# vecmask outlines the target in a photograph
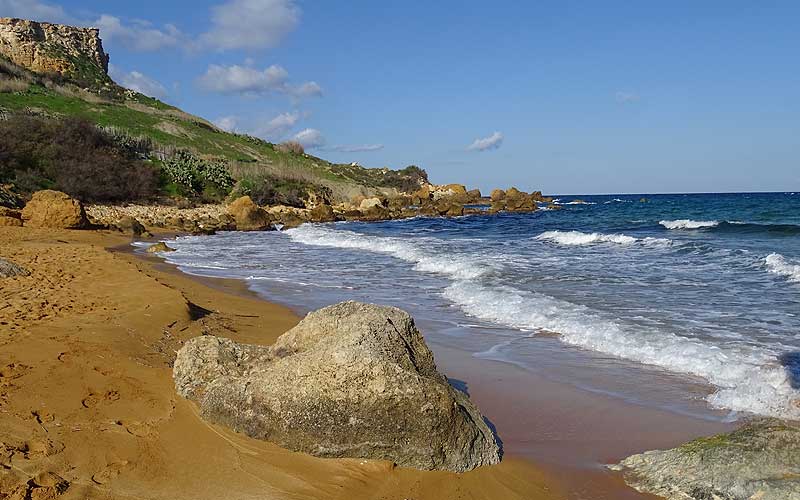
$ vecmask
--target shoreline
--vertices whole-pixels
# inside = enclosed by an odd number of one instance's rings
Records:
[[[471,398],[494,425],[503,444],[505,458],[530,462],[556,480],[571,499],[591,493],[591,498],[626,499],[658,498],[637,492],[625,484],[621,474],[609,470],[603,465],[616,463],[631,455],[651,449],[663,449],[678,446],[696,438],[733,430],[740,422],[721,422],[640,405],[607,395],[593,393],[562,382],[553,381],[506,362],[480,359],[461,349],[445,345],[441,336],[425,336],[435,354],[437,364],[445,375],[470,394]],[[163,270],[221,289],[270,302],[277,299],[265,297],[250,288],[245,280],[205,276],[183,272],[176,265],[128,246],[126,253],[152,261]],[[306,312],[284,305],[299,318]],[[431,333],[430,326],[421,323],[422,334]],[[531,391],[515,392],[514,387],[528,387]]]

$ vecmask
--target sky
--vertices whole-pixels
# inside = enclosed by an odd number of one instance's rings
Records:
[[[433,183],[459,182],[485,190],[508,186],[561,194],[753,191],[800,191],[800,1],[702,1],[643,2],[603,1],[437,1],[187,0],[119,2],[84,0],[0,0],[0,15],[99,27],[116,81],[212,121],[222,127],[274,141],[299,140],[313,154],[336,162],[357,162],[365,166],[399,168],[414,164],[426,168]]]

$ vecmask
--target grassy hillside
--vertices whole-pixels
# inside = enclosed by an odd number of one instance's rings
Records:
[[[62,120],[66,118],[80,118],[98,125],[123,144],[133,143],[146,146],[143,157],[157,168],[166,160],[183,149],[205,160],[225,163],[237,182],[238,188],[250,189],[268,183],[267,189],[317,190],[327,193],[335,199],[343,199],[380,190],[414,190],[426,176],[423,171],[414,167],[399,172],[386,169],[367,169],[359,166],[335,164],[302,152],[293,151],[251,136],[225,132],[204,119],[193,116],[163,102],[103,81],[103,86],[94,91],[81,88],[68,79],[54,75],[36,75],[6,60],[0,60],[0,117],[10,120],[23,116],[34,116],[44,120]],[[165,192],[174,194],[175,189],[167,188]]]

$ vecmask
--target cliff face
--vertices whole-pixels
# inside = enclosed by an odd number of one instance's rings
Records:
[[[37,73],[56,73],[69,77],[78,77],[83,80],[97,81],[107,79],[109,57],[103,49],[98,28],[83,28],[11,18],[0,18],[0,54],[9,59],[16,64]]]

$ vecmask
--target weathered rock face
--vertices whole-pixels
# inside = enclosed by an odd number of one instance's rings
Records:
[[[452,388],[436,368],[432,354],[410,316],[400,309],[352,302],[346,302],[311,313],[294,328],[280,337],[273,347],[241,345],[230,340],[209,336],[192,339],[179,351],[174,367],[174,378],[178,394],[198,402],[204,419],[227,426],[255,438],[272,441],[291,449],[325,457],[352,457],[389,460],[401,465],[423,469],[441,469],[461,472],[480,466],[499,462],[499,451],[493,435],[477,409],[464,394]]]
[[[241,231],[255,231],[271,229],[271,220],[269,214],[264,210],[256,205],[249,196],[244,196],[231,203],[228,207],[228,212],[235,220],[237,229]]]
[[[16,64],[38,73],[54,73],[68,75],[77,71],[76,60],[86,61],[94,65],[106,75],[108,71],[109,57],[103,49],[98,28],[83,28],[10,18],[0,18],[0,53]]]
[[[29,271],[14,263],[10,261],[0,258],[0,278],[6,278],[20,276],[27,276],[31,273]]]
[[[309,211],[308,217],[309,221],[314,222],[332,222],[336,220],[336,216],[333,209],[330,205],[326,204],[320,204],[315,207]]]
[[[730,500],[758,499],[763,500],[777,500],[800,499],[800,423],[791,423],[769,418],[752,422],[731,433],[696,440],[674,449],[665,451],[651,451],[630,457],[611,468],[624,471],[626,480],[638,490],[665,497],[669,500],[709,499]]]
[[[19,211],[4,207],[0,205],[0,227],[9,227],[14,226],[18,227],[22,226],[21,214]]]
[[[22,211],[22,218],[26,226],[42,228],[77,229],[86,227],[88,223],[83,205],[77,200],[62,192],[49,190],[35,192]]]

